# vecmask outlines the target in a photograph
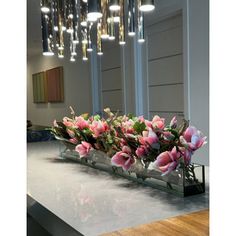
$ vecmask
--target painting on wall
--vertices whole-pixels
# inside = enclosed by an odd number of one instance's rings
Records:
[[[47,101],[47,87],[46,76],[45,72],[40,72],[32,75],[33,85],[33,99],[34,103],[46,103]]]
[[[63,67],[57,67],[46,71],[47,84],[48,96],[48,102],[63,102],[64,100],[64,96],[63,77]]]
[[[63,69],[63,67],[56,67],[43,72],[36,73],[32,75],[33,83],[33,99],[34,103],[42,103],[53,102],[51,103],[59,102],[63,102],[64,100]]]

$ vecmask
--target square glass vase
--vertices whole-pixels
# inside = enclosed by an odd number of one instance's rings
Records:
[[[118,176],[128,179],[141,184],[183,197],[204,193],[205,191],[205,166],[200,164],[192,163],[187,166],[183,165],[179,165],[176,169],[167,175],[162,176],[162,172],[155,168],[152,163],[145,164],[138,160],[134,164],[129,171],[125,171],[120,167],[113,166],[111,163],[111,157],[100,151],[96,150],[91,151],[88,156],[81,158],[78,153],[74,149],[75,145],[69,142],[61,141],[60,148],[60,157],[62,158],[69,159],[83,165],[91,167]]]

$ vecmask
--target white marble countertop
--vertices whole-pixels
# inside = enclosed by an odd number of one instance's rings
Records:
[[[59,144],[54,141],[49,142],[28,143],[27,182],[27,193],[42,205],[72,227],[81,233],[87,236],[91,236],[124,228],[146,223],[208,208],[209,207],[208,176],[208,168],[206,168],[206,193],[189,197],[182,198],[154,189],[140,185],[120,177],[115,177],[107,173],[69,161],[59,159]]]

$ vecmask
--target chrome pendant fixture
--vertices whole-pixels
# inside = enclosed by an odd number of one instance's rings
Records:
[[[92,22],[96,21],[100,18],[102,17],[101,8],[101,0],[88,0],[88,12],[87,17],[88,21],[92,21]]]
[[[120,5],[119,0],[109,0],[109,10],[112,11],[119,11],[120,9]]]
[[[42,0],[41,3],[41,9],[42,13],[49,13],[50,12],[51,4],[50,0]]]
[[[70,0],[41,0],[41,17],[42,39],[43,55],[48,56],[56,55],[60,58],[64,58],[65,48],[69,48],[71,62],[75,61],[81,53],[79,53],[78,48],[82,48],[82,59],[87,62],[89,53],[87,52],[93,53],[94,43],[97,47],[97,55],[103,55],[102,44],[103,46],[104,41],[114,41],[118,36],[117,40],[122,47],[126,44],[126,35],[133,37],[136,33],[138,42],[145,42],[144,25],[145,12],[152,11],[155,7],[154,0]],[[69,43],[64,42],[64,40],[69,40]]]
[[[128,0],[128,35],[130,36],[134,36],[135,34],[135,4],[134,0]]]
[[[140,11],[147,12],[151,11],[155,9],[154,0],[141,0],[141,5],[140,3],[139,9]]]
[[[124,0],[120,0],[120,14],[119,29],[119,44],[121,45],[125,45],[126,41],[125,43],[125,19],[124,4]]]

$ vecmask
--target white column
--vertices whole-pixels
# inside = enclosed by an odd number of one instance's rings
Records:
[[[209,142],[209,60],[209,0],[184,0],[183,7],[183,27],[184,31],[183,35],[184,63],[184,73],[185,117],[190,120],[190,124],[198,128],[207,136]],[[209,164],[209,148],[207,144],[205,147],[197,151],[194,156],[193,161],[205,164]]]

